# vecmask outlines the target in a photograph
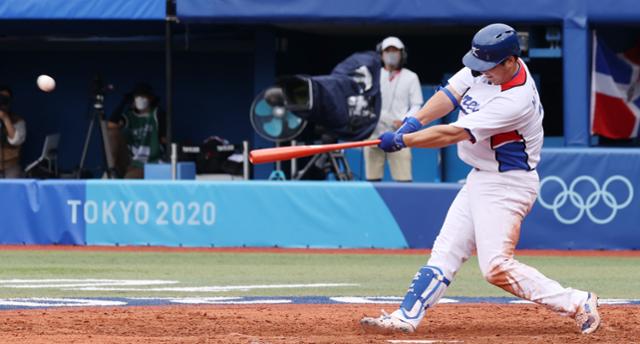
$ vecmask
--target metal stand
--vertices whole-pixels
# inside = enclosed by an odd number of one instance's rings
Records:
[[[245,140],[245,141],[242,142],[243,148],[242,152],[243,158],[243,180],[249,180],[249,151],[249,142]]]
[[[109,141],[107,122],[104,118],[104,108],[103,106],[104,96],[97,93],[88,129],[86,134],[80,162],[75,176],[77,179],[81,178],[90,142],[93,135],[94,128],[96,121],[100,126],[100,137],[102,142],[103,148],[104,162],[107,168],[103,168],[108,178],[115,178],[116,176],[114,158],[111,151],[111,147]]]
[[[286,176],[282,170],[282,162],[278,160],[275,164],[275,170],[272,171],[268,179],[269,180],[282,181],[286,180]],[[276,147],[280,147],[280,143],[276,141]]]
[[[321,167],[317,165],[328,165],[328,167],[335,176],[337,181],[349,181],[353,180],[353,175],[349,165],[344,155],[343,151],[334,151],[331,152],[320,154],[313,156],[310,161],[306,164],[302,170],[298,171],[292,179],[296,180],[300,180],[304,177],[308,170],[315,165]],[[322,167],[326,169],[326,166]]]
[[[170,144],[171,150],[170,156],[171,166],[171,179],[176,181],[177,177],[177,172],[178,152],[178,146],[175,142]]]
[[[290,175],[292,176],[296,176],[297,172],[297,160],[298,159],[294,158],[292,160],[291,158],[290,169]],[[291,140],[290,144],[292,148],[293,147],[297,145],[297,141],[295,140]]]

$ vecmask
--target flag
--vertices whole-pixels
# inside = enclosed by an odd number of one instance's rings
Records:
[[[638,137],[638,125],[640,121],[640,47],[636,46],[622,53],[617,53],[608,48],[601,38],[597,38],[594,32],[593,41],[593,52],[591,98],[591,133],[613,139],[625,139]]]

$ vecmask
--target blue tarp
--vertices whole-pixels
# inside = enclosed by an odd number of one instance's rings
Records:
[[[166,13],[166,5],[165,0],[1,0],[0,5],[0,20],[164,20]]]
[[[555,22],[569,20],[579,23],[586,23],[585,17],[592,21],[604,22],[637,21],[640,17],[640,6],[637,6],[637,0],[538,0],[534,1],[490,0],[447,1],[435,0],[387,0],[365,1],[323,0],[290,1],[284,0],[178,0],[177,5],[177,16],[182,19],[228,22],[289,22],[302,21],[307,22],[340,21],[393,22],[416,22],[425,21],[455,24],[462,22],[512,21]]]

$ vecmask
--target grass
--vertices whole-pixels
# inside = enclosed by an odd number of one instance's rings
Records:
[[[174,291],[78,291],[59,288],[7,288],[7,282],[0,283],[0,298],[19,297],[119,297],[142,296],[165,297],[192,296],[402,296],[417,269],[426,262],[427,257],[414,255],[317,254],[234,253],[198,252],[151,252],[1,251],[0,258],[3,267],[0,271],[0,279],[91,279],[168,280],[180,282],[166,287],[188,287],[244,285],[333,283],[353,283],[359,285],[328,288],[260,289],[248,291],[190,293]],[[519,260],[532,266],[564,285],[579,289],[596,291],[603,298],[640,298],[640,257],[556,257],[522,256]],[[447,296],[508,296],[510,295],[484,281],[479,272],[476,259],[472,258],[462,268],[448,292]]]

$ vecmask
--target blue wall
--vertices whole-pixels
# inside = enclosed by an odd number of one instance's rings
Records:
[[[15,180],[0,182],[0,207],[3,211],[3,224],[0,228],[0,244],[62,244],[204,246],[238,246],[427,248],[431,246],[443,222],[445,214],[461,185],[448,183],[289,182],[250,181],[246,182],[144,181],[48,181]],[[626,149],[545,149],[538,170],[542,180],[540,196],[523,224],[519,248],[559,249],[640,249],[640,199],[637,192],[640,187],[640,150]]]

